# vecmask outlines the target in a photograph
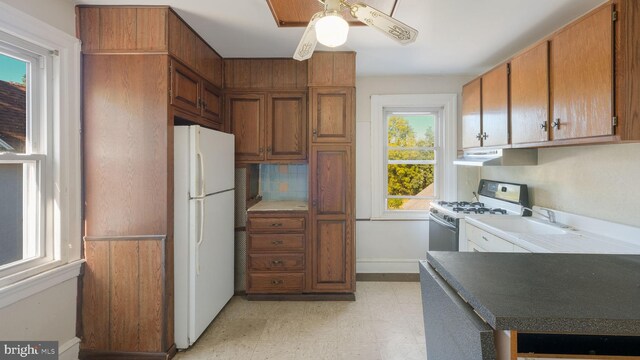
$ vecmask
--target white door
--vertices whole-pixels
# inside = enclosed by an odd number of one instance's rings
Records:
[[[191,126],[190,148],[192,165],[191,184],[191,197],[199,197],[227,190],[234,188],[234,176],[235,172],[234,159],[234,135],[229,134],[196,126]]]
[[[233,295],[234,287],[234,191],[230,190],[198,200],[191,200],[192,219],[196,219],[195,231],[198,236],[192,243],[192,268],[190,292],[190,310],[189,341],[192,345]],[[201,224],[198,219],[205,219]]]

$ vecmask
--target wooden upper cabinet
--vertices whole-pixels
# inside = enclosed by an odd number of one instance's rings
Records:
[[[229,119],[232,132],[235,136],[235,149],[237,161],[259,161],[264,160],[264,128],[265,98],[264,94],[227,94],[225,110],[227,119]]]
[[[336,143],[338,142],[347,143],[352,142],[355,123],[353,103],[354,103],[353,97],[355,92],[353,88],[311,88],[310,92],[311,100],[310,108],[311,120],[311,141],[314,143]]]
[[[613,6],[611,3],[605,6],[565,28],[551,38],[552,120],[552,140],[603,136],[613,134],[612,118],[613,113],[613,24],[612,20]]]
[[[462,144],[463,148],[470,148],[482,146],[481,137],[481,118],[482,81],[480,77],[463,86],[462,93],[463,100],[462,107]]]
[[[501,146],[509,144],[509,64],[503,64],[487,73],[482,78],[482,94],[481,98],[482,106],[482,145],[487,147],[494,146]]]
[[[268,90],[272,89],[279,90],[305,90],[307,86],[307,75],[306,62],[301,62],[291,59],[224,59],[225,84],[225,88],[242,90],[246,89],[257,90]]]
[[[268,109],[266,121],[267,151],[267,160],[302,160],[306,159],[307,141],[307,107],[306,94],[302,92],[298,93],[269,94],[268,99]]]
[[[172,10],[169,14],[169,52],[177,58],[193,69],[197,69],[196,58],[196,35]]]
[[[203,81],[201,85],[201,116],[204,118],[209,120],[219,128],[224,128],[223,118],[221,113],[222,107],[222,96],[219,89],[206,81]]]
[[[77,9],[78,17],[79,34],[82,41],[82,49],[84,53],[95,53],[102,52],[106,53],[129,52],[161,52],[167,50],[166,23],[168,7],[147,7],[143,8],[127,7],[86,7],[82,6]]]
[[[201,115],[200,100],[200,78],[193,72],[190,69],[176,61],[172,60],[171,63],[171,104],[185,111],[187,111],[195,115]]]
[[[511,132],[512,144],[523,144],[548,141],[549,137],[549,50],[549,43],[545,41],[523,53],[511,59]]]
[[[309,86],[340,86],[351,87],[355,86],[355,52],[316,52],[308,62],[308,82]]]

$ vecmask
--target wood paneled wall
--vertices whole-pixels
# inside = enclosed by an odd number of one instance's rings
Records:
[[[115,352],[163,352],[167,346],[162,340],[162,333],[165,326],[163,314],[164,305],[165,272],[163,271],[165,254],[165,236],[140,236],[136,237],[85,237],[85,257],[87,261],[83,282],[83,309],[82,313],[84,333],[82,347],[82,351],[101,350],[109,350]]]

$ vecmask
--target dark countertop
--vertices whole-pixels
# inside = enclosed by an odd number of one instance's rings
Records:
[[[427,261],[476,311],[492,328],[499,330],[513,330],[529,332],[573,333],[607,335],[640,335],[640,255],[559,254],[427,252]]]

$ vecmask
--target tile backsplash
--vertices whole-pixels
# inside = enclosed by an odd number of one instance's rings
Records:
[[[308,165],[304,164],[298,165],[262,164],[260,166],[260,191],[264,200],[288,200],[307,201],[308,197]]]

